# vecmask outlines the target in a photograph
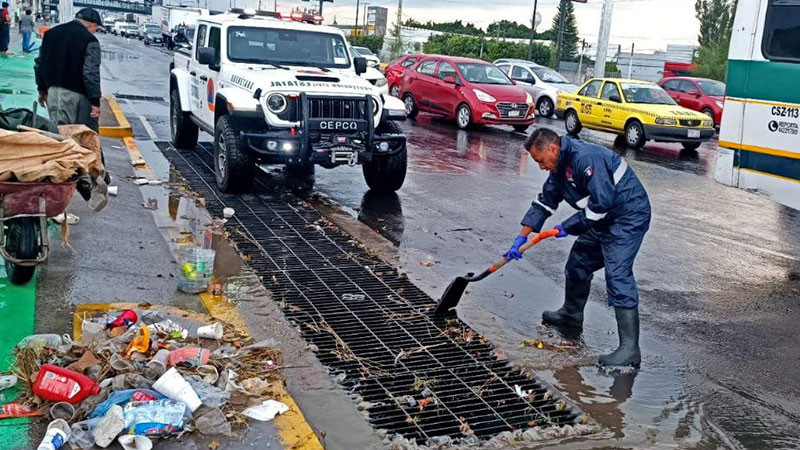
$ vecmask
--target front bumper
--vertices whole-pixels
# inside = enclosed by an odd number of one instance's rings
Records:
[[[387,156],[397,153],[405,146],[406,140],[404,134],[376,134],[372,114],[366,114],[366,119],[330,120],[309,117],[308,97],[303,93],[299,97],[300,113],[300,125],[296,128],[281,128],[260,132],[241,131],[242,141],[247,149],[263,163],[297,165],[311,163],[329,167],[346,164],[353,165],[372,160],[375,155]],[[331,122],[347,122],[356,125],[355,128],[339,129],[329,127]],[[371,110],[372,96],[366,95],[367,111]]]
[[[714,128],[699,128],[679,127],[652,125],[643,125],[645,133],[647,139],[654,140],[658,142],[704,142],[710,139],[714,136],[715,132]],[[689,137],[689,131],[695,131],[699,132],[699,137]]]
[[[532,106],[528,106],[527,111],[521,112],[518,117],[504,117],[495,104],[480,103],[475,109],[473,116],[473,123],[478,124],[509,125],[531,125],[535,120],[534,112]]]

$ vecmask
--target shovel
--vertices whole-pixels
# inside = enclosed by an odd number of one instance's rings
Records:
[[[446,289],[443,295],[439,301],[434,311],[434,316],[440,316],[444,315],[451,309],[457,306],[469,282],[473,282],[482,280],[507,264],[509,260],[504,256],[484,271],[477,275],[470,273],[466,275],[455,278]],[[521,254],[544,239],[554,237],[559,234],[559,230],[551,229],[537,234],[530,240],[521,246],[519,250]]]

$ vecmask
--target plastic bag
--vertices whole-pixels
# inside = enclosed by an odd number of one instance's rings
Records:
[[[197,394],[203,404],[204,405],[210,408],[219,408],[226,404],[230,398],[230,394],[223,390],[204,381],[201,377],[194,375],[189,375],[184,377],[186,380]]]
[[[208,435],[217,434],[226,434],[231,433],[231,427],[222,411],[218,408],[214,408],[209,410],[201,416],[196,419],[195,424],[198,431],[202,434]]]
[[[185,404],[166,399],[144,402],[132,402],[127,404],[124,409],[125,427],[125,432],[128,434],[151,436],[164,436],[176,433],[183,429],[184,423],[184,413],[186,408]]]
[[[97,405],[89,416],[90,419],[103,416],[111,406],[116,405],[123,406],[132,401],[144,401],[165,399],[166,397],[157,391],[146,389],[128,389],[130,390],[115,391],[110,393],[107,400]]]
[[[263,401],[261,404],[246,408],[242,413],[245,416],[260,421],[268,421],[273,419],[277,415],[287,412],[290,408],[288,406],[280,402],[271,399]]]
[[[74,448],[89,449],[93,448],[95,444],[95,439],[92,432],[97,423],[103,418],[100,417],[75,423],[71,426],[71,436],[69,440],[70,445]]]
[[[130,343],[126,351],[125,356],[130,357],[133,352],[145,353],[148,351],[150,343],[150,333],[148,327],[145,325],[143,323],[133,339]]]

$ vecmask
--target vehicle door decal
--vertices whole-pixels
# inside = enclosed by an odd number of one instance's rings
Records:
[[[215,109],[214,101],[215,99],[215,90],[213,78],[209,78],[207,84],[207,97],[208,109],[213,112]]]

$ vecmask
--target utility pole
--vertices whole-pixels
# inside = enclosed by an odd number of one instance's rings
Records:
[[[321,17],[323,13],[323,6],[324,0],[319,0],[319,8],[318,13]]]
[[[529,42],[528,57],[529,60],[533,60],[533,46],[535,37],[536,19],[537,8],[538,4],[538,0],[534,0],[534,4],[532,16],[531,21],[531,34]]]
[[[629,61],[628,74],[627,78],[631,80],[632,70],[632,65],[634,54],[634,43],[632,43],[631,48],[630,58]]]
[[[580,84],[579,85],[583,83],[582,69],[582,65],[584,54],[584,53],[586,46],[586,41],[587,40],[583,39],[582,42],[578,68],[577,73],[578,78],[576,80],[576,84]]]
[[[364,21],[363,19],[364,25],[363,27],[364,31],[363,35],[367,35],[368,31],[368,15],[367,15],[369,3],[365,2],[364,5],[364,15],[363,13]]]
[[[566,5],[569,0],[561,0],[560,5],[560,13],[558,34],[557,38],[556,55],[555,66],[554,68],[557,72],[559,65],[560,61],[562,44],[565,21],[566,9]]]
[[[274,0],[274,12],[277,12],[277,0]]]
[[[398,4],[397,23],[397,27],[400,31],[402,24],[402,0],[398,0]],[[398,30],[398,32],[399,35],[399,31]]]
[[[602,11],[597,50],[595,61],[594,74],[595,77],[604,77],[607,55],[614,0],[604,0]]]
[[[357,0],[356,11],[355,21],[354,30],[357,30],[358,28],[358,21],[360,5],[359,6],[360,0]]]

